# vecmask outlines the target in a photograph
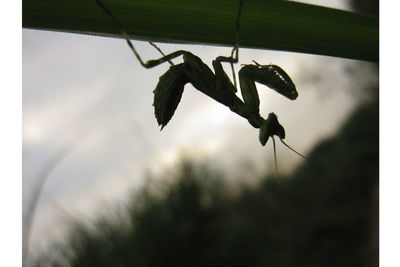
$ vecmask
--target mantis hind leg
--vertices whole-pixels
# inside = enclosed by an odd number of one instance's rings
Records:
[[[149,44],[153,46],[156,50],[160,52],[163,57],[164,57],[166,56],[162,50],[155,44],[153,42],[149,42]],[[168,60],[168,62],[171,66],[175,64],[170,60]]]
[[[240,0],[239,2],[239,6],[236,21],[236,26],[235,30],[236,34],[235,39],[235,47],[232,49],[231,56],[234,60],[234,62],[230,62],[233,79],[234,83],[234,87],[237,88],[237,81],[233,63],[237,63],[239,55],[238,56],[239,50],[239,36],[240,30],[239,32],[240,24],[240,18],[243,5],[243,0]],[[237,90],[236,88],[236,90],[235,93]]]
[[[169,62],[169,64],[173,66],[174,65],[172,61],[171,62],[172,59],[184,54],[186,52],[182,50],[181,50],[165,55],[162,51],[158,46],[151,42],[148,43],[151,45],[161,53],[163,57],[153,60],[149,60],[146,62],[144,62],[135,48],[130,40],[130,37],[119,22],[108,8],[99,0],[94,0],[101,9],[111,18],[118,29],[121,33],[125,40],[137,59],[143,67],[147,68],[151,68],[161,64],[165,62]]]
[[[239,38],[240,18],[243,5],[243,0],[239,0],[239,5],[238,12],[236,17],[235,36],[235,43],[233,48],[229,57],[221,56],[217,57],[213,62],[213,66],[218,80],[223,81],[224,81],[224,83],[230,87],[232,84],[230,80],[226,74],[223,70],[222,66],[222,62],[225,62],[230,63],[232,74],[233,80],[234,92],[237,92],[237,82],[235,70],[233,64],[238,63],[239,57]]]

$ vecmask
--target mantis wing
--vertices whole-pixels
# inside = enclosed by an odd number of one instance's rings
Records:
[[[153,105],[155,110],[155,114],[158,124],[161,125],[161,130],[165,127],[172,117],[181,99],[183,91],[185,84],[189,82],[188,78],[183,70],[183,64],[179,64],[170,67],[166,73],[160,77],[159,81],[154,91],[154,101]]]

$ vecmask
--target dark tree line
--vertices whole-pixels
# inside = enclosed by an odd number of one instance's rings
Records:
[[[134,196],[127,208],[124,221],[105,217],[93,223],[90,229],[79,224],[73,226],[68,241],[53,248],[38,258],[37,266],[216,266],[378,266],[378,198],[379,156],[379,132],[378,99],[359,107],[343,126],[336,136],[317,145],[310,156],[319,162],[323,168],[306,162],[300,166],[289,177],[264,177],[261,184],[254,188],[243,188],[239,194],[231,192],[223,180],[227,177],[198,164],[186,162],[173,174],[175,182],[168,189],[156,194],[149,187]]]

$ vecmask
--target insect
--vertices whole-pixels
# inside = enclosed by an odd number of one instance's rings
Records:
[[[220,56],[212,61],[214,72],[197,56],[185,50],[179,50],[166,55],[154,44],[150,42],[163,56],[158,59],[143,61],[131,42],[129,36],[109,10],[99,0],[95,0],[98,5],[110,16],[121,32],[129,46],[142,66],[146,68],[151,68],[167,62],[171,65],[167,72],[160,77],[154,92],[154,100],[153,104],[157,121],[162,130],[166,126],[173,116],[181,99],[185,85],[189,82],[196,89],[220,103],[226,106],[232,111],[246,119],[254,127],[260,129],[259,136],[260,143],[264,146],[270,137],[273,139],[275,166],[278,173],[274,135],[278,136],[283,144],[299,155],[306,158],[282,141],[285,137],[285,130],[279,123],[275,114],[271,112],[265,120],[259,113],[260,100],[256,86],[256,82],[264,85],[291,100],[295,100],[299,96],[296,87],[287,73],[277,65],[261,65],[255,61],[251,64],[243,65],[239,72],[239,82],[242,99],[236,95],[237,89],[236,77],[233,65],[238,62],[238,54],[239,46],[237,41],[230,56]],[[240,0],[236,24],[236,41],[239,34],[239,20],[244,0]],[[229,63],[232,69],[233,83],[223,69],[222,63]],[[172,63],[172,58],[183,57],[183,63],[177,64]]]

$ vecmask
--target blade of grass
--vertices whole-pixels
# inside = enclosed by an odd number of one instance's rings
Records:
[[[240,23],[240,47],[290,51],[315,54],[378,62],[379,58],[379,18],[344,11],[288,1],[264,0],[245,0]],[[204,0],[200,1],[186,0],[139,0],[135,1],[125,0],[101,0],[110,9],[133,39],[141,40],[176,43],[194,43],[212,45],[223,45],[232,46],[235,41],[235,18],[237,11],[237,1],[227,0]],[[96,4],[94,0],[23,0],[23,28],[60,31],[118,37],[121,35],[111,20]]]

